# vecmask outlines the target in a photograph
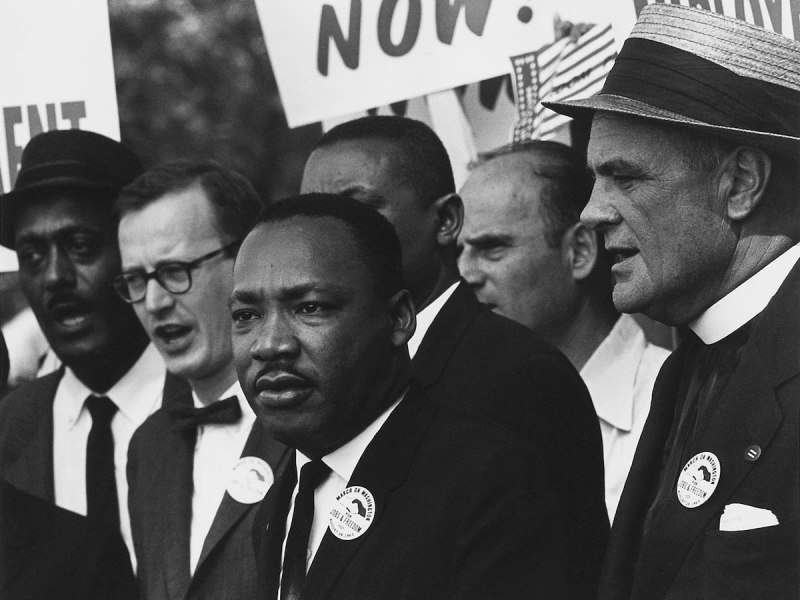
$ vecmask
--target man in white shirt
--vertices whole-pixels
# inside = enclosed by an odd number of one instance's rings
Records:
[[[516,436],[490,422],[456,415],[423,396],[419,386],[410,382],[410,362],[406,344],[416,328],[411,294],[403,288],[400,247],[391,225],[380,215],[355,200],[323,194],[310,194],[272,204],[245,240],[236,261],[231,307],[233,344],[239,378],[260,421],[278,438],[297,449],[292,466],[274,485],[258,514],[254,534],[261,579],[259,598],[534,598],[562,598],[566,569],[551,484],[540,461],[530,457]]]
[[[658,600],[665,598],[796,598],[800,592],[800,431],[800,201],[800,42],[709,11],[656,3],[643,8],[601,91],[592,98],[555,105],[556,109],[574,117],[592,119],[587,161],[596,178],[593,194],[581,217],[584,223],[603,232],[606,247],[614,257],[614,303],[623,312],[641,312],[670,325],[689,325],[690,337],[664,364],[654,390],[652,406],[619,504],[598,597]]]
[[[580,223],[579,217],[591,194],[592,183],[586,171],[584,160],[574,151],[560,143],[536,140],[497,149],[472,169],[460,192],[466,213],[460,237],[459,271],[481,301],[499,314],[512,318],[561,350],[579,372],[589,390],[602,433],[605,476],[605,500],[610,522],[613,518],[649,408],[654,381],[669,352],[648,342],[638,324],[629,316],[620,317],[612,302],[610,263],[599,234]]]
[[[124,189],[117,201],[122,272],[114,281],[118,294],[133,307],[171,373],[187,379],[192,388],[185,406],[159,411],[141,427],[131,442],[128,469],[133,540],[139,565],[137,575],[143,598],[180,598],[223,597],[227,599],[254,599],[256,570],[249,536],[257,502],[264,496],[287,452],[258,426],[236,378],[230,340],[230,316],[227,305],[232,286],[233,260],[242,238],[251,227],[263,204],[246,178],[216,163],[180,161],[152,168]]]
[[[65,367],[20,387],[0,403],[0,468],[3,477],[20,489],[121,532],[132,554],[127,501],[126,463],[128,443],[135,429],[161,405],[165,382],[165,366],[130,308],[116,296],[110,284],[120,267],[113,202],[119,190],[143,171],[138,159],[128,148],[100,134],[77,130],[49,131],[34,137],[24,149],[14,190],[2,196],[1,243],[17,252],[21,287],[50,345]]]
[[[495,314],[480,304],[467,284],[459,278],[456,241],[463,221],[463,205],[456,191],[450,161],[442,142],[430,128],[416,120],[378,115],[342,123],[322,136],[306,163],[301,188],[303,192],[327,192],[354,198],[384,215],[396,229],[403,250],[403,273],[419,315],[417,330],[409,343],[414,378],[448,410],[465,411],[497,422],[529,442],[531,452],[544,458],[559,494],[573,576],[569,598],[594,598],[609,526],[603,495],[602,439],[588,392],[578,374],[562,354],[517,323]]]

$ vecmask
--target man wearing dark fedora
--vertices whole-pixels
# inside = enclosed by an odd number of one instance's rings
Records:
[[[701,10],[657,3],[646,7],[618,56],[601,93],[591,98],[550,105],[568,116],[593,119],[587,159],[597,181],[581,220],[603,232],[607,249],[615,256],[613,298],[618,310],[643,313],[672,326],[689,326],[688,338],[666,362],[655,385],[651,410],[620,502],[601,579],[600,598],[660,600],[666,598],[797,598],[800,586],[800,246],[800,43],[746,23]]]
[[[131,306],[119,299],[110,283],[121,270],[113,202],[119,190],[143,171],[137,156],[121,144],[97,133],[77,130],[48,131],[33,138],[23,151],[20,170],[13,190],[1,197],[2,219],[1,244],[17,252],[21,287],[49,343],[63,364],[60,370],[19,387],[0,403],[0,476],[19,489],[87,517],[97,526],[119,530],[132,552],[127,503],[126,459],[128,443],[135,429],[162,404],[166,372],[162,358],[151,345]]]

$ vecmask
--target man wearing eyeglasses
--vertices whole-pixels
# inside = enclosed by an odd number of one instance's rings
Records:
[[[37,135],[25,146],[13,190],[0,197],[0,244],[17,251],[20,285],[49,343],[64,366],[52,373],[21,386],[0,402],[0,476],[16,488],[85,517],[100,528],[119,531],[133,554],[127,504],[126,460],[128,444],[135,429],[171,395],[165,391],[165,363],[150,343],[132,309],[118,298],[109,284],[120,268],[113,203],[119,191],[143,171],[137,156],[118,142],[96,133],[78,130],[54,130]],[[11,515],[12,522],[29,522],[25,515]],[[70,594],[68,582],[60,581],[65,596]],[[173,378],[166,379],[174,385],[184,386]],[[12,345],[9,353],[20,351]]]
[[[233,262],[239,243],[255,221],[263,204],[249,182],[242,176],[214,162],[177,161],[150,169],[122,191],[117,201],[122,272],[114,281],[115,290],[134,310],[172,373],[188,380],[193,390],[186,406],[160,410],[136,432],[129,449],[128,478],[132,485],[129,500],[134,545],[139,565],[137,575],[142,598],[207,598],[246,599],[255,597],[256,569],[251,541],[252,521],[256,508],[288,455],[284,446],[270,438],[261,427],[254,427],[255,418],[236,378],[230,336],[230,312],[227,304],[233,285]]]

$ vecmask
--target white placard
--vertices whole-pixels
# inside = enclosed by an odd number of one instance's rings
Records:
[[[10,191],[16,176],[20,155],[32,134],[53,129],[78,128],[98,132],[118,140],[120,135],[107,6],[106,0],[82,0],[71,2],[60,0],[25,0],[3,3],[0,25],[0,193]]]
[[[557,3],[546,0],[304,0],[295,3],[283,0],[255,0],[289,126],[293,127],[451,88],[507,73],[509,56],[539,47],[553,40],[553,22]]]

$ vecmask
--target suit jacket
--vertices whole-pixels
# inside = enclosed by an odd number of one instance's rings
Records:
[[[560,598],[566,570],[553,518],[556,512],[552,491],[540,461],[531,461],[516,438],[494,424],[445,411],[412,387],[367,447],[347,485],[366,487],[375,499],[374,520],[360,537],[344,541],[326,531],[308,571],[301,599],[384,599],[494,598]],[[261,578],[259,598],[276,599],[286,520],[295,479],[293,460],[283,477],[274,484],[257,515],[254,539]],[[470,442],[481,439],[480,447]]]
[[[659,474],[671,430],[677,424],[688,378],[690,352],[685,343],[666,361],[655,385],[652,406],[617,512],[601,583],[600,598],[660,600],[666,598],[773,599],[798,598],[800,569],[800,267],[798,263],[753,326],[731,378],[694,433],[684,455],[691,457],[704,450],[716,454],[720,465],[719,483],[707,502],[695,508],[685,508],[678,502],[675,490],[678,473],[666,471],[664,482],[672,488],[670,504],[653,513],[646,538],[641,529],[660,483]],[[719,531],[720,518],[727,504],[743,504],[772,511],[780,522],[777,526],[741,531]],[[744,453],[755,445],[761,450],[755,461]]]
[[[514,432],[531,445],[532,452],[541,457],[548,469],[552,486],[557,492],[568,548],[568,562],[571,574],[571,598],[594,598],[609,529],[604,493],[604,475],[602,441],[598,420],[589,393],[577,372],[565,357],[551,346],[539,340],[522,325],[495,314],[479,302],[463,280],[435,318],[412,361],[414,376],[426,393],[449,409],[463,410],[495,421]]]
[[[0,475],[17,488],[50,502],[55,502],[53,463],[53,400],[64,370],[61,369],[22,385],[0,401]],[[162,405],[169,405],[188,388],[187,382],[168,374],[165,381]]]
[[[136,432],[131,441],[128,460],[129,506],[140,593],[143,600],[221,598],[232,600],[255,598],[256,570],[252,545],[253,521],[258,504],[242,504],[225,492],[206,538],[194,574],[190,576],[190,534],[191,528],[195,434],[173,431],[171,418],[166,411],[156,411]],[[269,437],[264,429],[256,421],[245,444],[242,456],[256,456],[266,460],[277,477],[291,454],[285,446]],[[188,389],[182,402],[190,405],[193,399]]]
[[[5,600],[105,600],[110,598],[125,600],[136,598],[136,589],[127,550],[118,532],[96,529],[86,518],[19,490],[0,479],[0,596]]]

